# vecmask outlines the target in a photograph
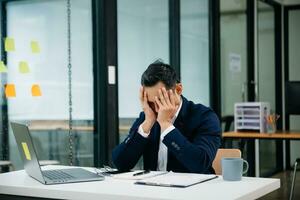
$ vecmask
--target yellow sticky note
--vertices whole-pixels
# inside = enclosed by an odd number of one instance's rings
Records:
[[[20,73],[29,73],[30,70],[29,69],[28,63],[24,61],[21,61],[19,64],[19,69]]]
[[[31,160],[31,157],[29,149],[26,142],[22,142],[22,145],[25,156],[27,160]]]
[[[42,96],[41,90],[39,86],[40,85],[34,84],[36,85],[33,85],[31,90],[32,94],[32,96],[36,97],[37,96]]]
[[[6,84],[5,89],[6,98],[12,97],[16,97],[16,93],[15,86],[14,84]]]
[[[13,38],[11,38],[7,37],[6,39],[5,37],[5,51],[8,52],[15,51],[15,43]]]
[[[0,60],[0,73],[6,73],[7,72],[7,68],[2,60],[1,62]]]
[[[40,49],[39,44],[37,41],[31,41],[31,47],[32,53],[40,53]]]

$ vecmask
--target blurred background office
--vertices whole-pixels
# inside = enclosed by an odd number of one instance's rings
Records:
[[[141,74],[150,63],[160,58],[175,68],[179,75],[184,87],[184,95],[194,101],[211,107],[224,122],[233,117],[235,102],[260,101],[269,102],[273,112],[279,114],[278,129],[300,130],[300,117],[286,112],[286,85],[290,82],[300,81],[300,38],[300,0],[295,0],[16,0],[0,0],[1,59],[0,68],[0,164],[2,172],[23,168],[9,121],[28,123],[41,164],[56,164],[100,167],[104,164],[111,165],[111,150],[125,138],[131,125],[141,110],[138,95]],[[231,143],[235,147],[242,148],[244,159],[250,159],[258,147],[260,156],[259,176],[266,177],[278,175],[289,178],[291,169],[296,158],[300,156],[299,141],[259,140],[258,146],[253,143],[239,140]],[[233,130],[233,123],[229,120],[229,130]],[[141,168],[142,159],[136,167]],[[254,176],[250,169],[249,176]]]

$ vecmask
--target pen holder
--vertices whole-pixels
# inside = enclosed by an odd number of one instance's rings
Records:
[[[268,123],[267,126],[267,133],[275,133],[277,131],[277,127],[276,123]]]
[[[280,116],[276,114],[270,114],[272,115],[268,115],[266,118],[267,132],[268,133],[275,133],[277,130],[277,120],[278,120]]]

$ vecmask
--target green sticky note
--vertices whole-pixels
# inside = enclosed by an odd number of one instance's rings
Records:
[[[40,53],[40,49],[39,44],[37,41],[31,41],[31,47],[32,53]]]
[[[5,37],[5,50],[6,52],[10,52],[15,51],[15,43],[13,38],[11,38],[7,37],[6,39]]]
[[[7,73],[7,67],[5,65],[3,61],[0,61],[0,73]]]
[[[29,73],[30,72],[29,67],[27,62],[23,61],[22,60],[19,64],[19,69],[20,73]]]

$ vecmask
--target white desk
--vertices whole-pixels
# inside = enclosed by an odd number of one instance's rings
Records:
[[[257,178],[243,177],[242,181],[234,182],[229,182],[223,181],[222,177],[210,181],[185,188],[177,188],[135,185],[133,180],[126,180],[114,179],[108,177],[103,181],[53,185],[44,185],[29,177],[24,170],[18,171],[0,174],[0,199],[2,194],[35,197],[60,199],[97,200],[103,199],[108,200],[134,200],[138,199],[155,200],[171,200],[213,199],[231,200],[234,199],[256,199],[277,189],[280,187],[280,179],[262,178]],[[47,169],[57,168],[60,166],[47,166]]]

